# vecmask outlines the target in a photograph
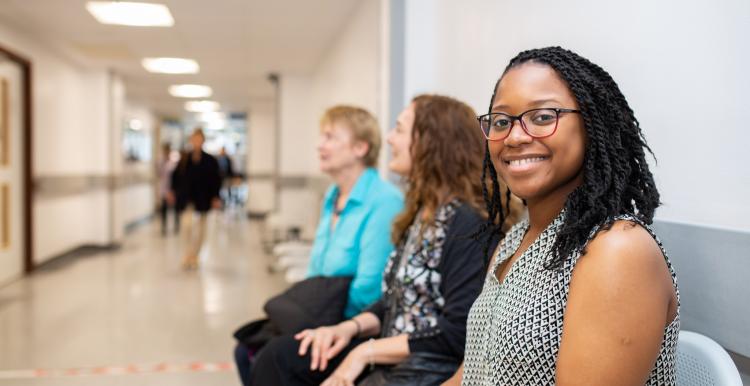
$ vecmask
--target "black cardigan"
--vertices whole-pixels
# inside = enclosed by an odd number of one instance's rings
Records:
[[[175,193],[177,200],[177,207],[182,210],[187,204],[192,203],[197,211],[202,212],[206,212],[211,209],[212,201],[214,198],[218,198],[221,186],[221,178],[219,172],[219,166],[217,160],[208,153],[201,151],[201,156],[198,162],[194,162],[191,153],[186,154],[175,169],[172,176],[172,188]]]
[[[409,334],[409,352],[428,352],[446,355],[459,359],[463,358],[466,333],[466,323],[469,310],[481,290],[483,284],[484,258],[483,254],[485,239],[481,238],[477,240],[471,237],[480,227],[485,220],[472,208],[465,203],[456,208],[456,212],[448,225],[447,232],[438,269],[441,276],[439,288],[445,302],[438,316],[437,326]],[[384,296],[366,310],[378,317],[382,324],[390,304],[388,297]],[[494,250],[494,244],[490,250]]]

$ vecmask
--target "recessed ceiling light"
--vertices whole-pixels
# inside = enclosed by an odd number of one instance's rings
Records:
[[[119,1],[88,1],[85,8],[102,24],[110,24],[132,26],[142,26],[169,27],[174,25],[174,20],[169,10],[165,5],[161,4]]]
[[[169,92],[172,96],[186,98],[206,98],[212,96],[212,89],[209,87],[204,85],[186,84],[181,85],[174,85],[169,87]]]
[[[142,60],[143,67],[148,71],[154,73],[179,74],[191,74],[198,73],[199,69],[199,65],[196,61],[191,59],[161,57],[163,58],[146,58]]]
[[[185,110],[192,112],[213,112],[219,110],[220,106],[218,102],[206,100],[200,101],[189,101],[185,103]]]

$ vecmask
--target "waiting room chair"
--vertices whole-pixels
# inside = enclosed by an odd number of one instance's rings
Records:
[[[733,361],[726,351],[718,343],[703,335],[688,331],[681,331],[678,339],[677,350],[676,377],[678,386],[743,386],[739,372]]]

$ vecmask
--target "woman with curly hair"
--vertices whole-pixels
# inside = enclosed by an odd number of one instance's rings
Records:
[[[649,227],[660,199],[645,157],[647,146],[635,116],[614,80],[605,70],[573,52],[557,47],[524,51],[512,59],[494,89],[488,113],[478,118],[487,141],[484,166],[494,184],[503,181],[512,193],[527,202],[529,218],[517,224],[507,233],[490,265],[482,292],[473,304],[467,323],[466,353],[463,365],[447,385],[606,385],[675,385],[675,348],[679,331],[679,297],[675,274],[663,248]],[[491,217],[502,205],[502,194],[493,194],[487,204]]]
[[[392,240],[396,246],[385,269],[382,298],[363,312],[337,325],[302,331],[294,337],[279,338],[271,342],[256,364],[254,385],[354,385],[438,385],[454,373],[463,356],[466,317],[470,306],[480,290],[485,267],[483,249],[498,240],[482,240],[472,236],[487,219],[482,209],[483,197],[481,178],[483,139],[472,109],[464,103],[444,96],[424,95],[415,98],[400,114],[395,128],[388,137],[392,155],[389,165],[391,171],[404,177],[408,185],[404,210],[394,221]],[[514,205],[512,215],[505,211],[507,226],[520,210],[520,205]]]

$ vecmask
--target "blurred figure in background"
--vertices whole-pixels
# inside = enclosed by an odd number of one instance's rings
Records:
[[[185,180],[184,176],[186,167],[187,160],[189,153],[187,149],[184,147],[179,150],[175,166],[171,175],[170,184],[170,193],[168,196],[169,203],[173,206],[175,214],[175,218],[176,232],[179,232],[182,215],[187,205],[186,189],[183,185]]]
[[[380,286],[386,261],[393,248],[389,232],[394,218],[403,209],[403,197],[398,188],[382,179],[375,168],[381,145],[380,128],[374,116],[362,108],[339,105],[327,110],[321,120],[318,150],[321,171],[330,176],[334,182],[325,196],[311,254],[308,277],[352,277],[347,296],[343,317],[350,318],[358,314],[380,297]],[[235,348],[235,359],[243,384],[248,385],[253,355],[241,341]]]
[[[160,200],[161,230],[162,235],[166,237],[168,230],[168,213],[170,208],[175,209],[175,201],[171,185],[171,178],[177,163],[170,158],[171,152],[171,146],[167,143],[162,144],[162,152],[157,164],[158,188]],[[178,211],[174,209],[175,223],[175,232],[179,231]]]
[[[188,269],[195,269],[198,265],[198,258],[205,236],[205,231],[208,211],[212,208],[221,208],[221,201],[219,195],[221,184],[218,162],[215,158],[202,150],[205,139],[202,129],[198,128],[194,131],[189,140],[192,148],[184,154],[173,174],[172,187],[175,197],[175,205],[178,210],[184,209],[182,222],[185,240],[186,251],[183,260],[183,268]]]
[[[225,207],[233,202],[233,178],[236,176],[233,168],[231,157],[227,154],[226,147],[222,146],[217,160],[219,167],[222,189],[222,199],[224,207]]]

